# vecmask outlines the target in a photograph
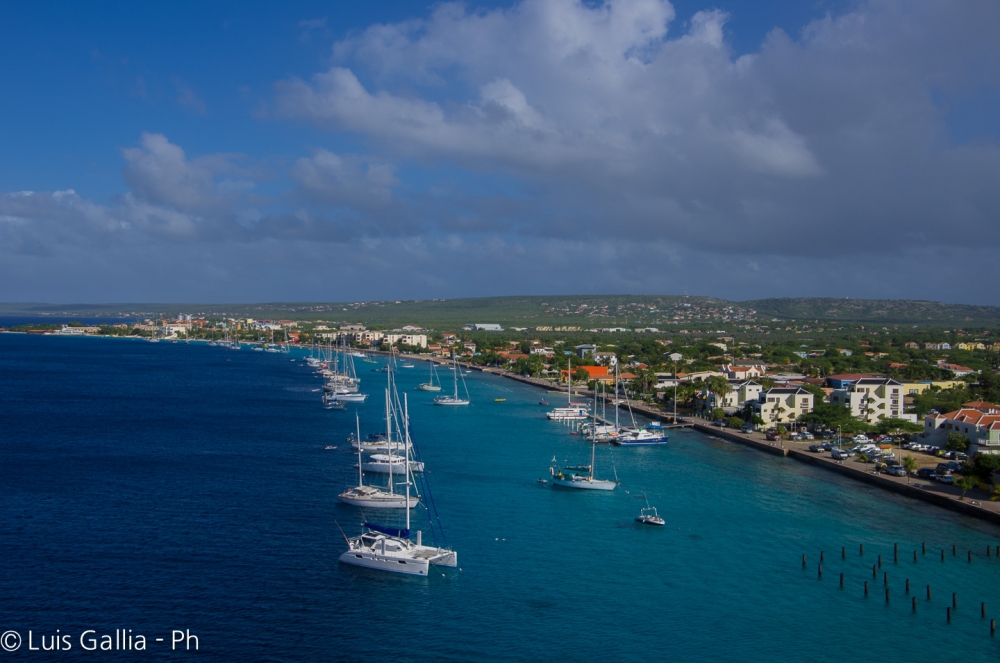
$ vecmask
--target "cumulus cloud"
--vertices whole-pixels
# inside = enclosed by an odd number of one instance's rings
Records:
[[[970,70],[998,71],[1000,45],[989,32],[1000,23],[1000,5],[981,1],[959,6],[926,1],[869,0],[846,14],[817,19],[796,36],[773,30],[756,53],[736,57],[725,41],[726,13],[706,9],[679,26],[672,6],[664,0],[585,2],[577,0],[526,0],[507,9],[472,10],[453,2],[437,6],[427,19],[375,26],[334,45],[334,66],[307,79],[293,78],[277,84],[274,112],[330,130],[362,136],[386,160],[415,159],[513,178],[536,204],[534,213],[521,221],[521,232],[554,237],[599,237],[612,223],[618,233],[638,233],[695,248],[709,237],[717,250],[747,249],[787,255],[846,253],[922,246],[945,221],[955,232],[936,240],[960,245],[966,232],[976,232],[980,240],[1000,247],[1000,227],[986,223],[1000,212],[996,183],[1000,154],[995,142],[971,148],[949,140],[939,92],[989,85],[988,76],[969,75]]]

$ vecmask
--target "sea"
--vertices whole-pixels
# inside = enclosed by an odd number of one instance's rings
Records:
[[[998,528],[786,459],[771,456],[689,430],[673,430],[667,446],[596,449],[596,475],[621,481],[614,492],[573,491],[544,484],[551,462],[587,464],[591,447],[568,427],[543,416],[566,396],[476,371],[461,375],[472,398],[470,407],[433,407],[431,393],[414,390],[430,373],[426,363],[396,370],[443,530],[434,539],[457,550],[459,569],[435,569],[428,578],[393,575],[339,564],[346,537],[360,533],[365,514],[336,500],[357,478],[348,437],[359,419],[362,435],[384,429],[385,364],[356,363],[368,402],[341,412],[322,408],[319,378],[304,364],[305,351],[276,354],[184,343],[72,337],[44,337],[0,333],[0,632],[1,660],[410,661],[928,661],[959,657],[964,663],[997,660],[1000,644],[988,624],[1000,614],[1000,568]],[[633,520],[648,501],[667,520],[664,528],[641,525]],[[412,525],[431,541],[428,511],[417,508]],[[84,649],[104,636],[123,645],[108,652]],[[447,392],[453,372],[441,370]],[[129,649],[143,635],[146,650]]]

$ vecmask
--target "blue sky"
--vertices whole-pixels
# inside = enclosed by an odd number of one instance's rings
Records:
[[[0,301],[197,301],[344,300],[590,292],[693,293],[740,299],[776,296],[893,297],[1000,305],[996,278],[988,268],[1000,246],[1000,157],[996,130],[1000,109],[1000,4],[987,0],[950,5],[926,1],[719,2],[527,0],[523,2],[415,3],[25,3],[0,6]]]

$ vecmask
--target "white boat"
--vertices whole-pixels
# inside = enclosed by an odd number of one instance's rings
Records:
[[[617,431],[617,434],[610,438],[610,443],[621,446],[641,446],[662,445],[667,443],[668,437],[666,433],[662,430],[652,430],[645,428],[622,428]]]
[[[568,402],[566,407],[557,407],[545,414],[550,420],[559,421],[570,421],[588,419],[590,415],[585,404],[575,403],[572,400],[572,380],[571,360],[568,361]]]
[[[406,473],[407,464],[404,457],[392,453],[384,454],[371,454],[368,460],[361,463],[361,467],[364,471],[385,474],[389,473],[393,474],[402,475]],[[424,462],[410,460],[408,464],[410,472],[423,472],[424,468]]]
[[[434,404],[444,406],[466,406],[470,404],[467,387],[466,388],[466,396],[464,399],[459,397],[458,384],[458,372],[456,369],[453,376],[454,384],[454,392],[453,396],[440,395],[434,398]],[[452,354],[455,366],[457,369],[457,355]],[[463,385],[465,384],[463,376]]]
[[[556,460],[553,456],[553,464],[550,468],[551,482],[555,486],[578,489],[608,491],[613,490],[618,486],[617,475],[615,481],[595,479],[596,440],[591,438],[592,452],[591,462],[589,466],[581,467],[565,467],[561,469],[555,466]],[[583,470],[587,474],[577,474]]]
[[[339,561],[343,563],[383,571],[413,575],[427,576],[431,565],[450,567],[457,567],[457,552],[447,548],[422,545],[422,531],[416,531],[416,542],[410,541],[410,508],[404,508],[405,518],[405,529],[396,529],[368,522],[364,524],[366,531],[359,536],[347,539],[348,550],[341,554]],[[403,435],[407,459],[410,454],[410,441],[408,414],[405,409],[405,398],[404,394]],[[408,477],[405,483],[405,503],[409,506],[411,482]]]
[[[640,508],[640,514],[634,520],[639,523],[660,526],[665,526],[665,520],[659,516],[655,508],[655,507]]]
[[[335,402],[348,403],[361,403],[365,402],[367,398],[367,394],[359,393],[343,393],[345,394],[324,395],[324,404]]]
[[[394,492],[394,481],[390,473],[388,484],[388,492],[374,486],[363,484],[363,473],[360,466],[362,462],[360,446],[358,453],[359,470],[358,474],[359,484],[338,495],[341,502],[365,508],[390,509],[397,509],[414,508],[419,502],[419,498],[412,498]],[[387,415],[387,444],[390,440],[392,435],[392,419]],[[359,420],[356,414],[357,437],[360,438]],[[386,402],[387,413],[389,409],[389,400],[387,391]],[[409,483],[409,477],[405,480]]]
[[[418,390],[433,392],[440,392],[442,388],[439,379],[436,374],[435,365],[434,361],[428,361],[430,369],[430,377],[428,382],[422,383],[417,386]]]

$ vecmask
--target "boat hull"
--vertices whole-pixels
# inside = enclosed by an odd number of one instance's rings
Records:
[[[358,497],[342,494],[337,497],[342,502],[356,507],[375,509],[406,509],[406,504],[405,497],[396,496],[376,497]],[[419,503],[419,499],[414,498],[410,498],[409,503],[409,508],[415,508]]]
[[[566,479],[566,478],[553,477],[551,480],[552,485],[567,488],[585,490],[608,491],[614,490],[617,486],[617,483],[607,480],[589,480],[585,478]]]

